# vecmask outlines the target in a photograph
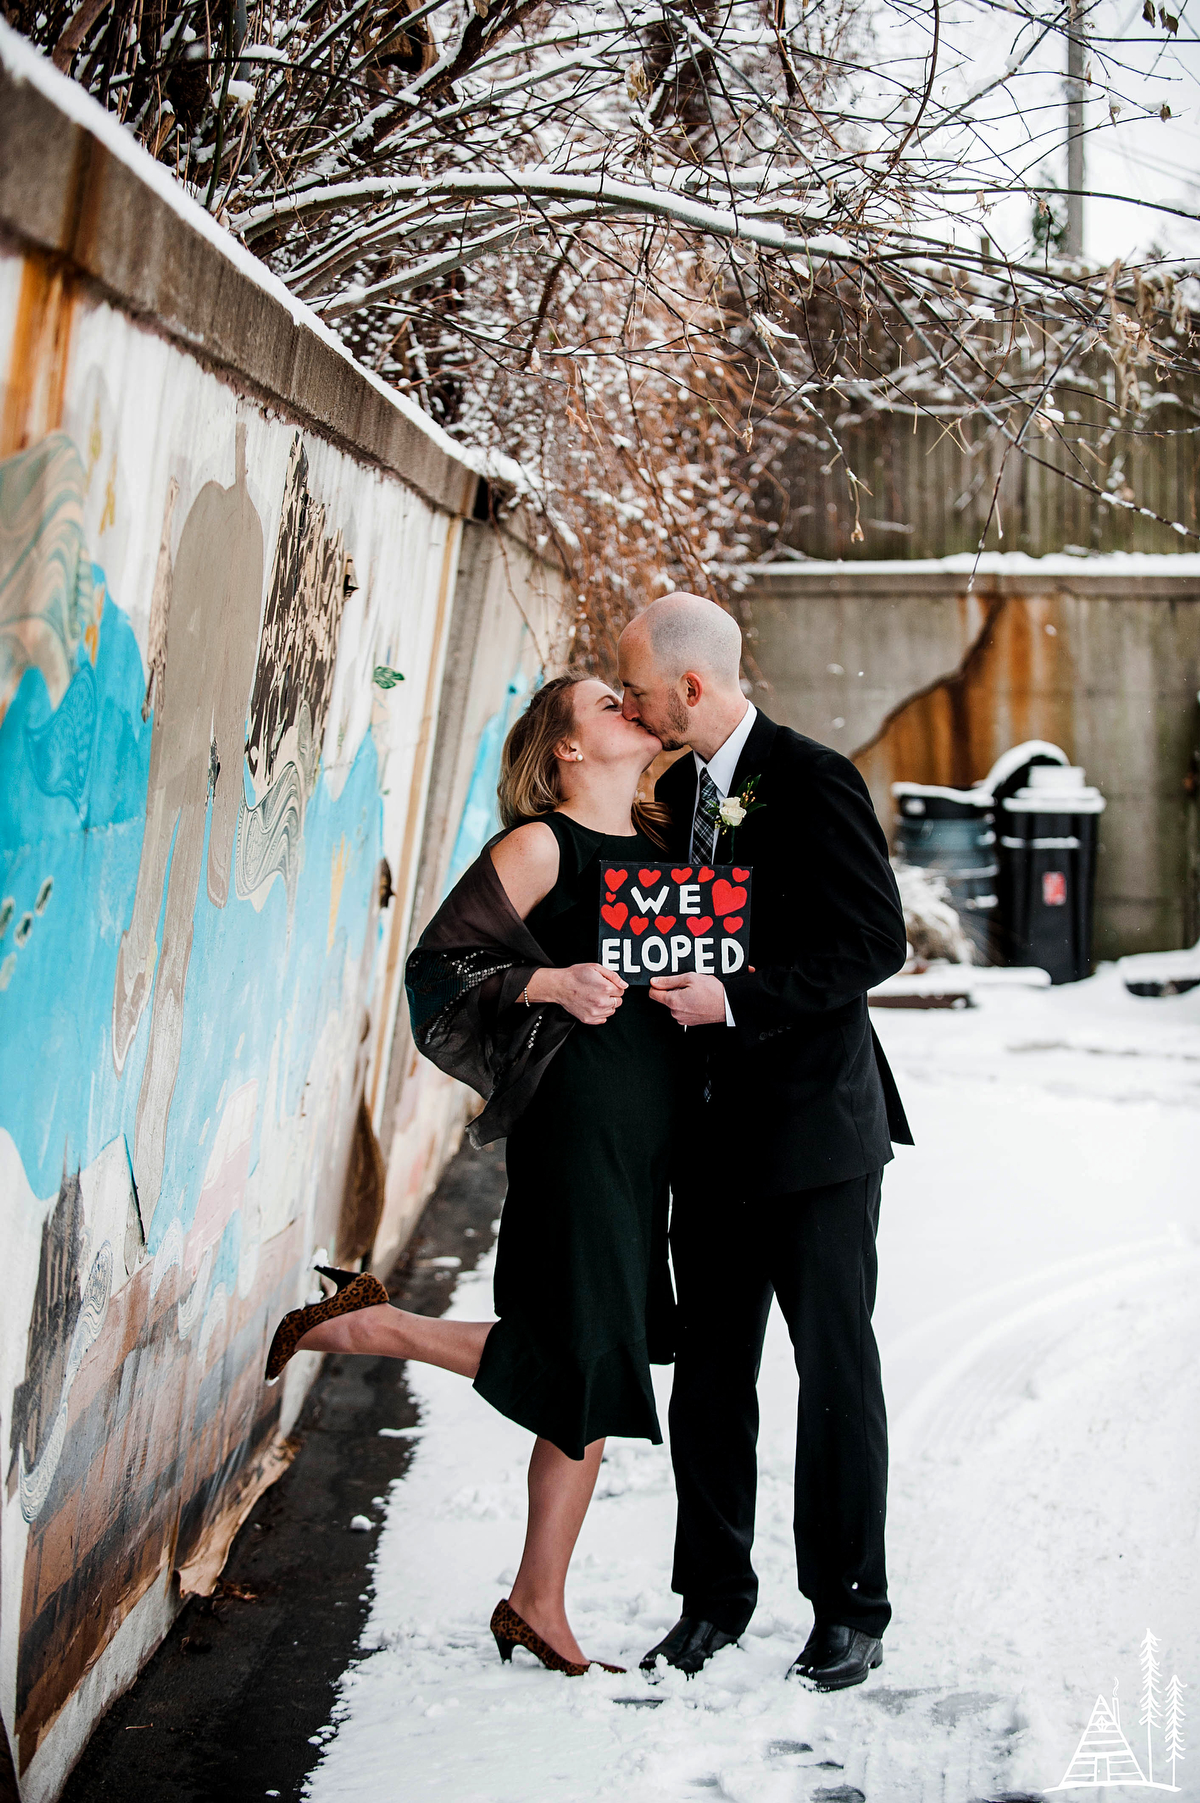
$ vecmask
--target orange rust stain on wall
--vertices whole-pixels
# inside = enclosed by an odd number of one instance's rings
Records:
[[[0,422],[0,459],[19,452],[61,426],[74,305],[73,285],[56,262],[32,252],[25,253]]]
[[[987,622],[956,673],[918,695],[896,711],[878,738],[858,755],[856,762],[876,793],[897,779],[964,788],[985,775],[997,757],[1012,745],[1034,737],[1052,740],[1073,756],[1074,716],[1069,622],[1059,596],[1052,595],[1011,596],[995,603]]]

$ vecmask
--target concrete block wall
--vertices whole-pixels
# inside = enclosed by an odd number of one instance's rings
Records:
[[[890,784],[898,779],[970,787],[1010,745],[1036,737],[1059,743],[1106,795],[1097,870],[1095,956],[1100,959],[1192,943],[1200,934],[1196,774],[1200,740],[1200,556],[1027,557],[986,554],[972,580],[973,558],[845,564],[810,561],[762,566],[743,608],[763,704],[787,724],[852,756],[868,781],[879,817],[890,832],[894,823]]]
[[[472,522],[480,478],[446,435],[368,376],[91,103],[0,25],[0,1260],[5,1276],[0,1328],[0,1779],[29,1803],[53,1800],[97,1717],[160,1641],[184,1591],[210,1589],[245,1511],[291,1456],[288,1437],[317,1361],[300,1357],[272,1391],[260,1377],[273,1324],[309,1290],[313,1249],[343,1243],[347,1162],[364,1107],[389,1163],[374,1262],[395,1257],[471,1102],[430,1067],[392,1069],[406,1032],[401,980],[418,891],[427,912],[453,862],[483,838],[495,735],[552,650],[558,579],[520,542]],[[461,691],[453,729],[438,721]]]

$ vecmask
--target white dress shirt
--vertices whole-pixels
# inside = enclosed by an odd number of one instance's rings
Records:
[[[757,715],[757,709],[748,701],[743,718],[715,753],[706,761],[693,751],[696,774],[696,796],[693,803],[692,824],[689,834],[689,849],[691,844],[691,832],[694,828],[699,795],[700,774],[707,767],[708,773],[722,800],[727,798],[731,790],[738,762]],[[727,993],[725,999],[726,1025],[732,1027],[735,1023]]]
[[[708,772],[722,799],[727,798],[731,790],[738,761],[757,716],[757,711],[752,703],[747,702],[746,710],[740,722],[718,749],[707,761]],[[706,765],[698,753],[692,752],[697,775],[697,801],[699,790],[699,777]],[[693,826],[695,817],[695,802],[693,812]]]

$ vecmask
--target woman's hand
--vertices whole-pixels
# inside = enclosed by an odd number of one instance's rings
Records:
[[[531,1002],[555,1002],[583,1024],[593,1026],[607,1021],[620,1005],[627,985],[618,974],[595,963],[580,963],[569,967],[540,969],[530,980],[525,992]]]

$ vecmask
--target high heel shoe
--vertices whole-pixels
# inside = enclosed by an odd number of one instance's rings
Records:
[[[265,1373],[266,1383],[274,1385],[295,1352],[300,1339],[320,1323],[369,1307],[388,1303],[388,1294],[381,1282],[369,1273],[347,1271],[317,1265],[317,1271],[335,1284],[335,1292],[318,1303],[291,1311],[283,1317],[276,1330],[269,1350]]]
[[[502,1660],[510,1663],[514,1646],[521,1645],[534,1654],[547,1669],[569,1676],[582,1676],[595,1664],[608,1673],[623,1674],[627,1669],[600,1661],[573,1662],[558,1653],[513,1609],[509,1601],[501,1599],[492,1616],[490,1626]]]

